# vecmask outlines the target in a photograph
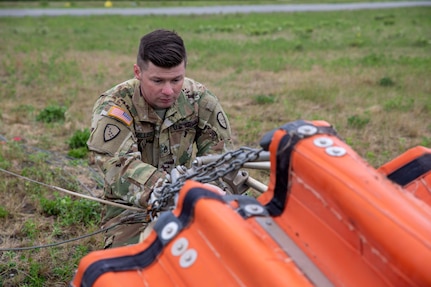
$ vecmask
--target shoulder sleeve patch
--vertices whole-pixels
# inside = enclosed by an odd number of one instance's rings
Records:
[[[219,124],[222,128],[227,129],[227,122],[225,117],[223,113],[223,111],[222,113],[221,111],[217,113],[217,120]]]
[[[125,111],[119,107],[117,106],[112,106],[109,110],[107,114],[109,116],[117,119],[124,123],[129,127],[132,122],[132,117]]]
[[[97,124],[93,131],[91,132],[87,145],[90,150],[95,151],[99,153],[106,154],[113,156],[121,150],[128,150],[130,146],[126,146],[126,142],[133,139],[133,135],[131,131],[125,125],[121,124],[115,119],[111,117],[103,117]]]
[[[121,130],[120,129],[118,126],[112,124],[108,124],[105,126],[104,133],[104,142],[107,142],[116,138],[119,134]]]

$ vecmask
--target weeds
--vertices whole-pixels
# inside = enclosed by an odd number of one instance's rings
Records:
[[[33,220],[29,220],[25,222],[22,229],[23,235],[27,237],[31,240],[34,240],[37,236],[39,233],[38,229],[35,222]]]
[[[431,147],[431,137],[423,137],[421,143],[419,143],[423,146],[427,147]]]
[[[77,148],[85,146],[90,134],[90,130],[87,128],[84,129],[75,131],[73,135],[69,138],[68,143],[69,147],[72,148]]]
[[[75,158],[85,158],[87,156],[88,152],[88,148],[86,147],[79,147],[81,148],[77,148],[69,150],[68,153],[69,156]]]
[[[6,218],[9,214],[9,213],[5,208],[5,207],[0,205],[0,218]]]
[[[270,104],[275,103],[276,99],[274,95],[258,95],[254,96],[254,99],[257,104]]]
[[[360,129],[365,127],[370,121],[370,118],[367,116],[363,116],[353,115],[348,118],[347,121],[349,127],[352,127]]]
[[[0,236],[1,247],[32,246],[37,246],[76,237],[77,233],[90,231],[98,228],[100,220],[100,204],[92,201],[61,195],[34,183],[9,177],[4,177],[1,184],[0,193],[1,198],[11,198],[0,206],[0,224],[6,229]],[[76,243],[67,245],[63,245],[61,249],[35,249],[18,253],[12,252],[0,252],[0,286],[60,286],[66,286],[84,252],[100,248],[97,241],[92,243],[90,238],[85,244],[89,246],[82,246]],[[59,164],[63,167],[67,164],[59,162],[59,158],[48,152],[41,151],[37,152],[29,151],[19,143],[11,141],[0,145],[0,166],[13,170],[22,175],[46,184],[78,190],[73,174],[55,166]],[[22,216],[26,214],[33,216],[30,217]],[[12,198],[8,194],[15,194]]]
[[[100,206],[98,203],[87,200],[79,199],[81,200],[74,200],[67,196],[60,196],[57,194],[55,194],[55,199],[51,200],[43,197],[40,198],[40,202],[42,210],[47,216],[56,216],[59,223],[63,226],[68,226],[76,224],[80,224],[84,226],[90,224],[98,223],[100,219],[100,213],[101,211]]]
[[[65,113],[67,109],[66,107],[62,106],[54,105],[50,105],[45,108],[37,115],[36,120],[41,122],[48,123],[60,122],[64,122],[65,118]]]
[[[407,98],[403,96],[399,96],[392,99],[387,100],[384,104],[384,107],[385,111],[402,111],[406,112],[412,109],[414,102],[415,102],[413,98]]]
[[[68,155],[75,158],[85,158],[88,153],[87,142],[89,138],[90,134],[90,129],[86,128],[82,130],[75,131],[75,133],[69,138],[68,143],[70,150],[68,151]]]
[[[385,87],[390,87],[395,85],[395,82],[389,77],[384,77],[379,80],[379,85]]]

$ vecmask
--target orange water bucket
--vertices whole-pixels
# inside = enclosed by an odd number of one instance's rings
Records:
[[[271,169],[268,190],[257,199],[244,196],[221,196],[212,191],[210,187],[194,181],[187,181],[179,193],[178,203],[173,211],[163,213],[157,221],[150,235],[141,243],[130,246],[92,252],[82,259],[71,286],[259,286],[431,286],[431,274],[427,263],[431,262],[431,207],[426,204],[430,172],[423,168],[404,185],[399,185],[390,174],[423,156],[426,163],[431,150],[423,148],[404,156],[400,162],[395,161],[377,170],[371,167],[338,137],[330,125],[325,122],[295,121],[267,134],[261,144],[270,151]],[[424,185],[413,192],[409,188],[420,185]]]

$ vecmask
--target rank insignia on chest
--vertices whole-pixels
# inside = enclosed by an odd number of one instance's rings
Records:
[[[132,123],[132,119],[130,115],[122,109],[116,106],[112,106],[109,110],[107,115],[115,118],[126,124],[128,126]]]

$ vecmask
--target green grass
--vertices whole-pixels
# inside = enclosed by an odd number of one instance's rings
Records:
[[[72,60],[62,59],[61,54],[68,51],[90,52],[106,49],[115,54],[132,54],[136,51],[137,39],[144,33],[153,29],[163,27],[176,30],[184,36],[191,55],[199,55],[198,59],[190,62],[191,68],[204,64],[214,69],[220,70],[230,66],[237,68],[247,68],[280,71],[288,64],[299,68],[308,69],[314,65],[336,68],[346,66],[384,67],[390,64],[419,67],[425,70],[430,66],[430,60],[426,52],[430,46],[426,26],[430,21],[427,15],[429,8],[386,10],[371,13],[367,11],[343,12],[342,20],[337,16],[339,12],[318,13],[313,22],[303,13],[286,14],[276,13],[271,15],[271,20],[264,14],[212,16],[201,17],[193,16],[146,16],[146,21],[142,22],[142,17],[116,17],[116,25],[112,24],[112,16],[69,17],[1,19],[2,36],[7,36],[8,42],[1,50],[9,58],[6,62],[8,74],[14,73],[14,61],[10,53],[36,53],[34,61],[24,64],[29,72],[36,67],[42,72],[54,69],[61,69],[63,73],[47,73],[51,82],[68,81],[80,75],[78,64]],[[28,86],[36,81],[36,74],[28,72],[24,80]],[[388,26],[380,19],[386,15],[390,15],[395,24]],[[332,52],[343,51],[338,56],[327,58],[320,57],[328,51]],[[53,51],[47,55],[41,53],[46,50]],[[349,50],[358,55],[345,54]],[[361,18],[360,26],[355,18]],[[238,59],[232,63],[228,61],[232,59]],[[418,46],[417,42],[426,43]]]
[[[231,15],[179,16],[113,16],[0,18],[0,104],[0,134],[10,140],[0,145],[0,167],[4,168],[46,183],[85,193],[81,177],[92,178],[89,169],[92,159],[87,157],[83,144],[87,139],[92,106],[99,94],[116,84],[134,76],[132,68],[139,40],[143,34],[157,28],[175,29],[185,40],[189,56],[188,75],[203,83],[219,97],[230,119],[236,146],[257,146],[264,133],[295,119],[321,119],[333,124],[342,138],[373,166],[377,167],[416,145],[430,146],[431,138],[431,7],[381,10]],[[57,194],[48,188],[1,174],[0,195],[4,200],[0,206],[0,224],[8,235],[1,246],[27,246],[50,243],[92,232],[98,228],[98,205]],[[0,254],[0,286],[66,286],[80,257],[101,246],[100,235],[60,247],[20,252],[4,252]],[[79,159],[58,160],[58,153],[64,157],[68,154]],[[26,146],[35,147],[30,153]],[[97,183],[92,189],[101,189]]]
[[[49,189],[46,185],[59,186],[77,192],[85,192],[77,182],[76,176],[80,173],[66,171],[69,162],[65,159],[48,151],[33,151],[20,143],[12,141],[1,145],[0,152],[0,167],[4,168],[45,184],[44,186],[2,174],[2,182],[0,186],[0,193],[5,200],[0,207],[0,222],[3,227],[1,248],[45,245],[76,237],[80,234],[99,229],[101,207],[99,203],[83,199],[76,199]],[[0,251],[0,286],[66,286],[81,257],[90,250],[101,248],[95,237],[64,245],[60,248],[52,248],[35,249],[27,251]]]

